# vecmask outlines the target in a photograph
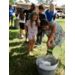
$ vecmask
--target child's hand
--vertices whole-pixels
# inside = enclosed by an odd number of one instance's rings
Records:
[[[40,25],[40,20],[38,18],[37,23],[39,27]]]
[[[39,16],[36,17],[39,19]]]
[[[40,23],[40,20],[38,18],[37,22]]]
[[[26,16],[26,13],[23,14]]]

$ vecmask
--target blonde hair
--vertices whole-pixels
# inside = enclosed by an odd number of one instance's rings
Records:
[[[50,10],[51,5],[54,5],[54,14],[55,12],[55,6],[53,2],[51,2],[49,8],[48,12],[50,12],[51,8]]]

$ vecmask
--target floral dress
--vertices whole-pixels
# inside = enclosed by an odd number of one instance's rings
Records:
[[[28,26],[28,39],[30,40],[35,39],[35,35],[37,34],[37,28],[35,20],[33,23],[33,27],[31,27],[31,23],[30,20],[27,20],[26,26]]]
[[[65,36],[63,36],[64,31],[63,30],[61,26],[60,26],[58,22],[54,21],[51,21],[50,24],[50,30],[45,30],[46,35],[52,34],[51,33],[52,27],[55,23],[57,26],[55,34],[54,39],[56,45],[61,46],[63,41],[65,40]]]

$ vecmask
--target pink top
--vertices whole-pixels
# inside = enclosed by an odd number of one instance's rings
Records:
[[[31,35],[36,35],[37,33],[37,28],[36,23],[37,22],[33,21],[33,27],[31,28],[30,24],[31,24],[30,20],[27,20],[26,25],[27,27],[28,25],[28,34]]]

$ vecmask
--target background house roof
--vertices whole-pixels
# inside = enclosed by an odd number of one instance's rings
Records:
[[[20,5],[31,5],[31,3],[27,3],[21,2],[16,2],[16,6],[17,4]],[[65,7],[54,6],[56,7],[54,8],[60,8],[65,9]],[[45,5],[45,7],[49,7],[49,5]],[[39,6],[39,4],[36,4],[36,6]]]

